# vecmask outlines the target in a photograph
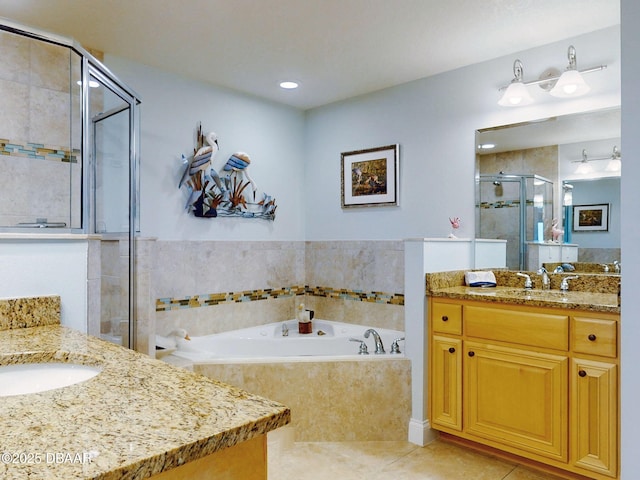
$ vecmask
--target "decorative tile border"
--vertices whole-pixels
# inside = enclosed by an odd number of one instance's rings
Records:
[[[381,304],[404,305],[404,294],[390,294],[382,292],[365,292],[361,290],[336,289],[329,287],[293,286],[276,289],[263,289],[234,292],[227,292],[199,295],[181,298],[160,298],[156,300],[156,311],[158,312],[189,308],[196,308],[221,304],[247,302],[305,295],[377,303]]]
[[[66,163],[78,163],[78,159],[80,155],[80,149],[68,149],[52,146],[45,146],[44,144],[32,143],[20,144],[22,143],[12,143],[9,139],[0,139],[0,155],[29,158],[52,161],[58,161]]]

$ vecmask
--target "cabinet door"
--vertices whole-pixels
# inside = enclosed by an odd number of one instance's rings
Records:
[[[553,355],[471,342],[465,342],[464,365],[464,384],[465,388],[464,413],[465,429],[469,434],[501,443],[510,451],[518,450],[531,452],[564,462],[568,461],[568,360],[566,356]]]
[[[432,341],[431,388],[431,421],[434,426],[440,425],[458,430],[462,430],[462,340],[440,336],[434,336]]]
[[[615,477],[617,472],[618,456],[618,406],[617,383],[617,365],[608,363],[584,360],[575,358],[572,360],[571,383],[572,394],[571,409],[572,414],[571,457],[573,464],[586,469]]]

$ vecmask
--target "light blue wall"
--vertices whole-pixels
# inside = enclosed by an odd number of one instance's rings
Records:
[[[637,129],[640,124],[640,32],[638,28],[640,21],[640,3],[636,0],[621,0],[622,64],[622,145],[621,150],[629,161],[624,162],[621,189],[622,207],[622,234],[621,238],[623,273],[622,293],[621,348],[621,361],[622,447],[621,456],[623,480],[637,479],[640,471],[640,456],[637,451],[640,440],[640,386],[637,369],[640,359],[638,344],[640,340],[640,296],[638,292],[640,273],[640,225],[638,211],[640,204],[640,163],[634,160],[640,158],[640,136]]]
[[[463,220],[458,237],[474,236],[474,133],[475,129],[618,105],[620,101],[620,53],[619,28],[614,27],[531,50],[408,83],[400,86],[309,111],[307,115],[305,147],[307,151],[306,179],[306,239],[398,239],[414,237],[443,237],[450,232],[449,217],[458,216]],[[401,171],[400,178],[400,207],[382,207],[362,209],[342,209],[340,205],[340,153],[394,143],[400,144]],[[592,88],[590,95],[571,101],[555,99],[538,88],[529,88],[537,103],[528,107],[512,109],[497,106],[498,88],[511,80],[513,60],[520,58],[524,64],[526,81],[534,79],[548,67],[565,68],[567,48],[571,43],[577,48],[580,69],[607,63],[607,70],[589,75],[587,79]]]
[[[573,205],[609,204],[609,218],[608,231],[602,232],[572,232],[571,237],[571,243],[575,243],[584,248],[620,248],[620,177],[614,178],[604,178],[595,180],[579,181],[571,181],[574,187],[573,192]]]
[[[141,96],[141,231],[143,235],[168,240],[302,240],[304,235],[304,220],[303,215],[304,191],[302,182],[304,166],[303,141],[304,114],[299,110],[192,80],[106,54],[105,64]],[[213,162],[219,170],[233,152],[242,151],[249,153],[251,160],[251,174],[259,189],[275,197],[278,207],[275,222],[253,219],[229,218],[207,219],[196,218],[183,210],[187,195],[176,187],[184,169],[179,156],[191,154],[195,145],[195,131],[200,121],[204,132],[216,131],[221,148]]]

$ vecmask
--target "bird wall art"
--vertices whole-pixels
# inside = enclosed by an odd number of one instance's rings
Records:
[[[277,206],[273,197],[264,191],[261,200],[256,201],[258,188],[248,171],[252,158],[245,152],[234,152],[216,170],[216,157],[220,149],[217,134],[212,131],[203,136],[201,124],[197,131],[197,144],[191,156],[181,155],[184,170],[178,184],[179,189],[185,188],[187,194],[185,210],[193,213],[195,217],[208,218],[230,216],[274,220]]]

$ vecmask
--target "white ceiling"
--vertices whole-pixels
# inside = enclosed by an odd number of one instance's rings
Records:
[[[198,79],[304,109],[315,107],[574,36],[618,24],[620,20],[620,0],[0,0],[0,16],[28,25],[73,38],[84,46]],[[300,82],[300,89],[285,92],[277,86],[282,79]]]

